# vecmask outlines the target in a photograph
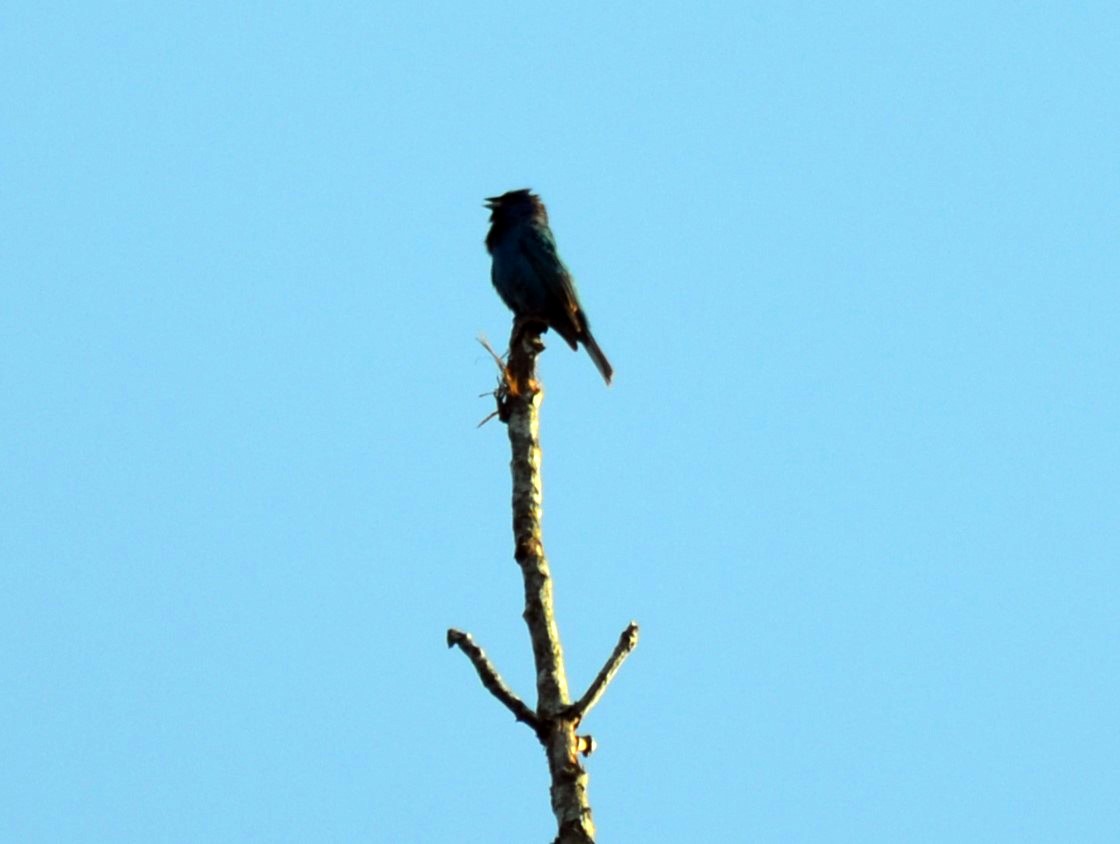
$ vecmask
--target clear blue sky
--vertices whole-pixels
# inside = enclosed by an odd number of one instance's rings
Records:
[[[586,725],[601,744],[588,766],[602,841],[1115,841],[1120,833],[1120,58],[1120,14],[1113,3],[955,3],[621,4],[9,4],[0,15],[0,677],[0,839],[13,842],[548,841],[553,832],[543,754],[443,640],[449,625],[472,631],[516,689],[531,697],[533,674],[511,546],[507,438],[497,422],[479,429],[496,373],[477,336],[505,345],[510,317],[490,286],[482,198],[515,187],[539,190],[617,383],[605,389],[589,360],[553,340],[543,359],[546,534],[572,685],[582,691],[630,618],[642,624],[642,643]]]

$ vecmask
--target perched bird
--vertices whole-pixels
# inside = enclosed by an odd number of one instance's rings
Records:
[[[541,322],[552,328],[575,350],[581,342],[609,386],[613,369],[592,335],[571,274],[559,256],[543,202],[527,188],[486,199],[486,205],[491,211],[491,227],[484,242],[492,258],[492,282],[502,299],[519,320]]]

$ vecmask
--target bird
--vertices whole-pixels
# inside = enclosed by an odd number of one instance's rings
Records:
[[[517,189],[485,200],[485,207],[491,210],[490,227],[485,240],[486,247],[492,258],[491,280],[500,297],[520,321],[543,323],[557,332],[574,351],[582,343],[608,386],[612,381],[613,369],[593,336],[581,305],[573,277],[559,255],[544,202],[529,189]]]

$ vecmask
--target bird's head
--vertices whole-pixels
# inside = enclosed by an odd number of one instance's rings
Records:
[[[544,205],[538,196],[532,193],[530,189],[519,189],[509,191],[499,196],[487,198],[485,207],[492,211],[491,222],[496,222],[535,218],[547,223],[547,213]]]

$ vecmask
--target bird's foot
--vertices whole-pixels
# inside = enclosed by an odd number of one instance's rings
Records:
[[[546,321],[536,317],[516,316],[514,319],[510,342],[511,351],[518,345],[525,344],[534,355],[543,351],[545,347],[540,335],[548,331],[548,325]]]

